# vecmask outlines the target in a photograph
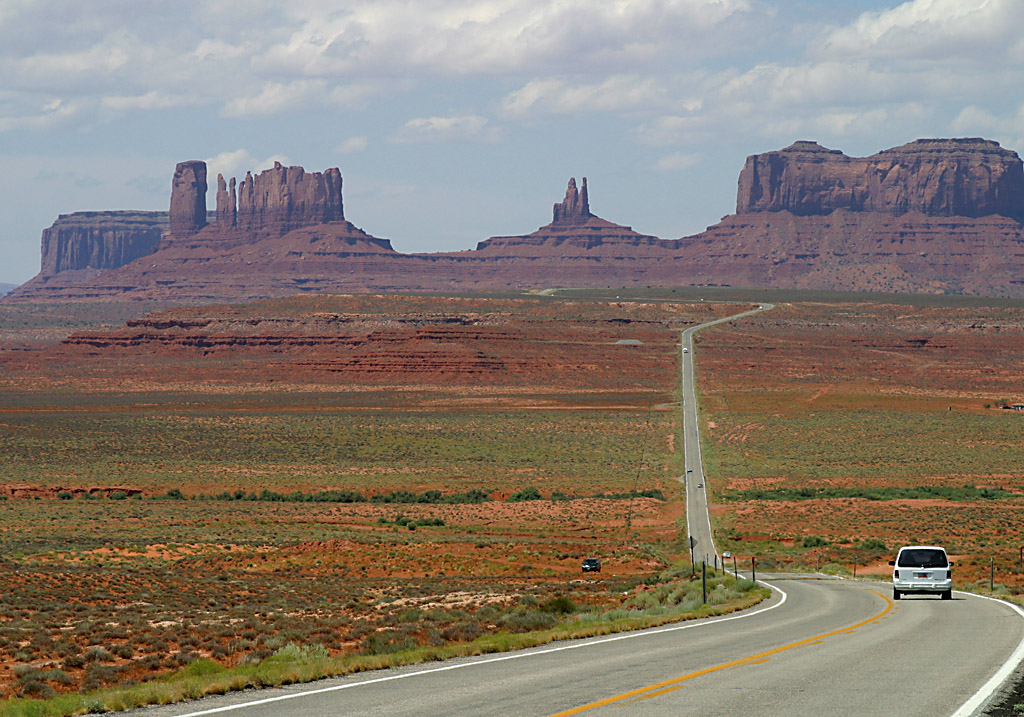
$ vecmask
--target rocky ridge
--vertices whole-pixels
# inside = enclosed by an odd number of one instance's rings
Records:
[[[641,234],[592,214],[586,178],[579,187],[571,178],[562,201],[553,205],[552,221],[527,235],[490,237],[471,251],[405,255],[344,220],[339,170],[314,173],[280,165],[237,183],[218,176],[216,220],[202,227],[193,210],[205,170],[191,163],[175,175],[170,234],[151,254],[120,267],[81,277],[62,272],[44,282],[33,280],[4,300],[150,299],[203,303],[309,293],[368,291],[522,289],[556,286],[607,286],[704,284],[863,291],[941,292],[1024,297],[1024,171],[1018,155],[987,139],[920,140],[859,159],[811,142],[798,142],[782,150],[748,157],[738,182],[737,212],[699,234],[669,241]]]
[[[109,211],[105,212],[82,212],[60,215],[53,225],[43,231],[42,238],[40,275],[49,277],[67,271],[92,270],[96,275],[102,271],[119,267],[153,252],[169,225],[168,212]]]
[[[952,216],[975,217],[999,215],[1020,220],[1024,217],[1024,169],[1016,152],[1002,148],[995,142],[977,138],[960,139],[922,139],[863,158],[851,158],[837,150],[826,149],[814,142],[800,141],[784,149],[748,157],[738,180],[737,214],[788,211],[800,216],[827,215],[836,210],[883,213],[897,215],[918,212],[927,216]]]

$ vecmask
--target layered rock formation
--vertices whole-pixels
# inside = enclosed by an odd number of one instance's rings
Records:
[[[565,199],[560,203],[556,203],[553,208],[553,216],[552,225],[574,225],[583,224],[591,217],[586,176],[582,180],[582,190],[578,192],[575,177],[569,179]]]
[[[168,212],[154,212],[110,211],[106,212],[78,212],[59,216],[52,226],[42,232],[41,276],[49,277],[67,271],[93,270],[97,272],[120,267],[152,252],[168,228]]]
[[[226,189],[223,176],[218,174],[217,208],[216,212],[221,232],[230,226],[244,232],[276,234],[280,236],[298,228],[345,220],[342,196],[342,177],[338,168],[332,168],[325,171],[308,173],[300,166],[285,167],[276,161],[273,167],[254,176],[249,172],[238,186],[236,203],[235,178],[230,179],[230,189]]]
[[[657,237],[636,233],[631,227],[615,224],[592,214],[590,210],[587,180],[584,176],[582,183],[582,188],[578,190],[575,178],[570,178],[563,202],[553,204],[552,222],[527,235],[493,237],[477,244],[479,256],[501,254],[520,256],[534,254],[539,250],[545,254],[595,250],[612,244],[619,248],[661,242]]]
[[[205,162],[197,160],[178,163],[173,176],[170,203],[170,233],[175,236],[183,237],[193,235],[206,226],[206,199],[207,185],[206,176],[207,170]]]
[[[827,149],[814,142],[800,141],[782,150],[748,157],[739,178],[737,213],[788,211],[801,216],[826,215],[838,209],[899,215],[917,211],[928,216],[953,216],[976,217],[999,215],[1020,220],[1024,215],[1024,168],[1016,152],[1001,148],[998,143],[981,138],[919,140],[863,158],[851,158],[839,151]]]
[[[399,254],[387,240],[374,238],[343,219],[340,172],[306,173],[302,168],[277,166],[237,184],[218,178],[216,223],[200,228],[193,207],[206,167],[184,162],[173,198],[171,225],[191,234],[169,236],[152,254],[121,267],[63,281],[30,282],[4,300],[57,300],[131,298],[200,303],[316,292],[517,289],[558,286],[607,286],[704,284],[865,291],[938,292],[1024,297],[1024,172],[1018,155],[984,139],[922,140],[860,159],[807,142],[748,158],[739,179],[737,213],[697,235],[666,241],[599,218],[591,212],[587,185],[570,180],[564,199],[553,207],[552,222],[527,235],[490,237],[471,251],[430,254]]]

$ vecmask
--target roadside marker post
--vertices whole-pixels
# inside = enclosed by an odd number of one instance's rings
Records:
[[[990,591],[994,591],[994,557],[990,556]]]
[[[701,604],[707,605],[706,575],[706,561],[702,561],[702,589],[703,603]]]
[[[738,581],[738,570],[737,559],[735,555],[733,555],[734,569],[734,576]]]

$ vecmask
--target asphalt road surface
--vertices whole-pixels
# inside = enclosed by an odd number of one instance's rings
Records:
[[[185,704],[144,709],[133,714],[150,716],[232,714],[249,717],[347,715],[702,715],[784,714],[796,717],[832,715],[953,715],[1024,643],[1024,619],[1004,603],[956,593],[953,601],[915,596],[893,603],[888,583],[778,578],[772,599],[752,610],[730,616],[581,641],[564,642],[521,652],[394,669],[278,689],[237,693]]]
[[[684,330],[681,335],[681,384],[683,400],[683,422],[685,474],[683,478],[686,488],[686,511],[688,531],[693,544],[692,551],[694,562],[698,564],[703,561],[711,565],[722,565],[722,555],[716,551],[708,512],[704,470],[701,457],[698,412],[695,388],[693,356],[693,333],[708,327],[744,318],[774,308],[772,304],[762,304],[759,308],[695,326]]]

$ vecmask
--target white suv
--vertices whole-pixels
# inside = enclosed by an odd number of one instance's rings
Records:
[[[936,546],[905,546],[900,549],[896,559],[888,564],[895,566],[893,574],[893,600],[899,600],[903,594],[919,593],[940,595],[943,600],[952,599],[952,588],[951,569],[954,564],[949,561],[944,548]]]

